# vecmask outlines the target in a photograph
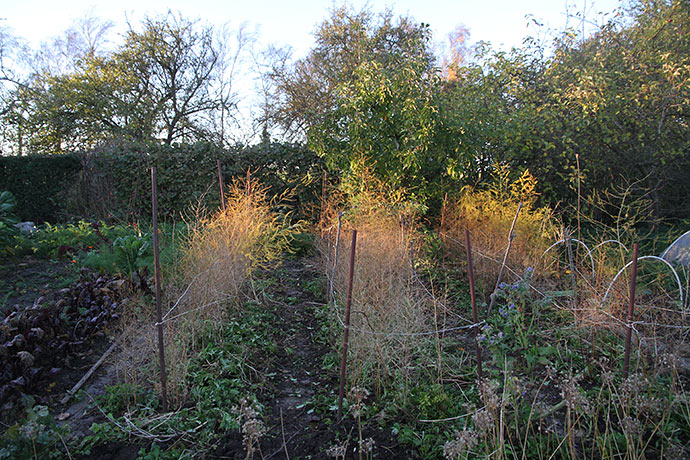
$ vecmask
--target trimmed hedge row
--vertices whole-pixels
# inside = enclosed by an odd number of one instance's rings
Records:
[[[35,157],[0,157],[0,169],[5,165],[12,165],[12,172],[0,170],[0,190],[11,190],[18,199],[17,213],[22,219],[53,222],[62,221],[70,217],[133,220],[150,215],[150,167],[156,164],[158,172],[159,208],[162,218],[178,216],[197,203],[212,208],[220,205],[216,161],[220,160],[226,185],[235,177],[245,177],[249,170],[252,178],[269,188],[269,194],[280,195],[291,191],[286,203],[302,217],[310,215],[321,195],[321,180],[324,166],[320,158],[299,144],[265,143],[252,146],[222,149],[208,143],[174,146],[153,144],[117,143],[91,151],[68,155]],[[3,180],[11,175],[13,181]]]
[[[65,219],[69,211],[71,188],[79,179],[81,170],[81,161],[76,155],[56,155],[52,156],[0,157],[0,191],[8,190],[13,193],[17,201],[15,213],[20,219],[38,222],[53,222]]]

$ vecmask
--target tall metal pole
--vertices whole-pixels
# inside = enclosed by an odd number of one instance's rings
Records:
[[[342,356],[340,370],[340,379],[338,403],[338,420],[342,419],[342,404],[344,396],[344,391],[346,375],[347,354],[350,322],[350,315],[353,283],[355,259],[355,255],[357,236],[357,230],[353,230],[351,248],[350,261],[349,280],[346,306],[345,313],[345,319]]]
[[[625,351],[623,370],[623,377],[624,379],[628,377],[630,354],[632,327],[634,312],[634,308],[636,284],[638,253],[638,244],[634,242],[633,249],[632,270],[630,282],[630,290],[628,310],[628,323],[626,336]]]
[[[165,361],[161,302],[161,283],[159,253],[158,222],[157,178],[157,172],[155,166],[151,168],[152,200],[153,233],[154,259],[155,287],[155,293],[157,313],[157,323],[158,341],[161,388],[162,408],[165,413],[168,409],[167,388],[167,379]]]
[[[222,208],[224,210],[226,209],[225,198],[224,188],[224,184],[222,174],[221,162],[218,158],[217,163],[218,177],[220,192],[220,196]]]
[[[468,274],[470,286],[470,291],[472,308],[474,325],[472,328],[475,345],[476,355],[478,370],[478,376],[481,380],[483,376],[482,367],[482,361],[481,350],[478,343],[477,336],[478,312],[477,312],[475,292],[471,247],[469,230],[465,229],[465,236],[468,267]]]

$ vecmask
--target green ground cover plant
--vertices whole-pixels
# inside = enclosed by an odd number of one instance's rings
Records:
[[[59,426],[51,415],[48,407],[41,405],[36,405],[32,397],[28,396],[24,398],[25,412],[25,419],[7,428],[0,438],[0,459],[35,459],[39,458],[52,459],[63,458],[66,444],[65,439],[69,430],[63,426]]]
[[[109,388],[106,394],[96,399],[93,404],[96,409],[105,413],[107,420],[92,427],[93,435],[81,441],[79,448],[84,453],[92,451],[99,445],[116,441],[141,443],[140,458],[156,455],[150,458],[198,458],[216,449],[228,431],[245,431],[249,450],[256,450],[262,419],[262,408],[255,397],[267,376],[260,372],[268,362],[257,363],[252,356],[275,349],[273,330],[262,326],[275,320],[275,314],[257,302],[247,301],[243,306],[242,314],[231,315],[219,329],[209,325],[204,337],[197,337],[198,342],[205,343],[187,364],[187,380],[190,390],[186,400],[179,402],[172,411],[161,417],[158,413],[160,406],[159,396],[147,385],[123,383]]]

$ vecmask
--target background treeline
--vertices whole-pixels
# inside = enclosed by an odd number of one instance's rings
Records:
[[[107,163],[110,176],[93,173],[89,187],[113,181],[109,188],[136,213],[144,209],[142,166],[155,162],[168,165],[170,178],[163,177],[162,190],[171,211],[198,197],[213,180],[214,168],[199,165],[221,157],[230,176],[248,169],[271,171],[291,183],[313,180],[315,170],[323,166],[343,180],[365,168],[389,185],[406,190],[410,198],[436,213],[444,196],[467,186],[488,186],[497,165],[509,165],[515,179],[528,169],[538,181],[539,200],[571,216],[577,206],[583,216],[603,220],[621,201],[645,203],[653,218],[684,218],[690,214],[690,85],[690,3],[684,0],[632,0],[600,24],[592,34],[579,32],[586,19],[548,40],[531,39],[509,52],[497,52],[487,43],[470,44],[468,31],[460,28],[450,36],[444,51],[436,53],[429,26],[391,13],[335,7],[315,32],[315,45],[305,58],[293,59],[281,48],[253,54],[262,71],[252,120],[238,121],[237,94],[231,82],[247,40],[171,14],[130,25],[123,43],[111,50],[98,44],[109,25],[89,18],[62,41],[53,43],[53,59],[46,50],[31,62],[31,72],[21,72],[22,43],[3,31],[3,154],[49,154],[82,151],[81,166]],[[103,194],[93,196],[105,210],[116,206]],[[239,138],[262,141],[250,148],[235,147]]]

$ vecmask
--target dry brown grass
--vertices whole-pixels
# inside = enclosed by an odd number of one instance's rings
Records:
[[[188,223],[186,235],[181,243],[180,255],[176,263],[164,268],[163,316],[169,401],[180,404],[186,400],[189,391],[188,372],[191,359],[209,340],[222,341],[221,326],[231,313],[240,309],[239,297],[254,271],[278,259],[289,243],[293,228],[287,226],[284,218],[275,213],[264,189],[253,181],[250,194],[245,182],[237,181],[232,184],[226,197],[226,209],[212,212],[196,209]],[[154,308],[133,304],[126,314],[129,339],[126,344],[128,368],[155,375],[157,349]],[[135,370],[126,377],[131,381],[139,378]]]
[[[414,245],[418,237],[415,227],[414,205],[404,202],[402,191],[392,191],[369,175],[361,176],[356,190],[349,190],[348,205],[341,205],[345,211],[335,279],[336,307],[334,320],[337,324],[342,323],[347,290],[352,229],[358,229],[349,350],[350,350],[350,382],[354,385],[372,385],[377,393],[394,378],[401,376],[408,382],[411,363],[421,338],[410,334],[431,330],[428,321],[431,302],[421,292],[413,267]],[[325,268],[330,275],[333,265],[335,231],[330,231],[331,240],[324,242],[332,249],[323,251],[328,254]],[[331,203],[331,229],[336,228],[338,206]]]
[[[572,240],[570,252],[566,242],[555,245],[545,255],[545,250],[558,241],[576,237],[576,229],[562,229],[548,209],[535,207],[534,178],[526,172],[517,180],[510,180],[506,167],[497,166],[495,184],[486,190],[464,189],[457,199],[446,202],[441,233],[450,251],[451,260],[465,260],[464,231],[470,229],[475,276],[480,297],[488,302],[495,285],[508,242],[508,234],[520,201],[524,205],[517,219],[511,249],[502,281],[509,284],[515,282],[529,266],[535,269],[531,280],[534,297],[553,298],[553,305],[571,313],[577,327],[586,327],[594,338],[598,329],[605,328],[623,335],[626,327],[629,296],[630,269],[626,270],[613,282],[615,276],[631,259],[632,242],[641,239],[629,225],[646,217],[647,213],[639,211],[641,204],[620,199],[620,203],[609,203],[606,209],[623,221],[611,228],[598,224],[603,229],[598,237],[582,237],[584,245]],[[636,330],[641,341],[663,348],[672,343],[682,343],[687,330],[677,325],[687,325],[688,318],[680,302],[678,284],[672,270],[657,261],[645,260],[640,262],[635,312]],[[611,239],[622,239],[627,249],[617,242],[599,243]]]

